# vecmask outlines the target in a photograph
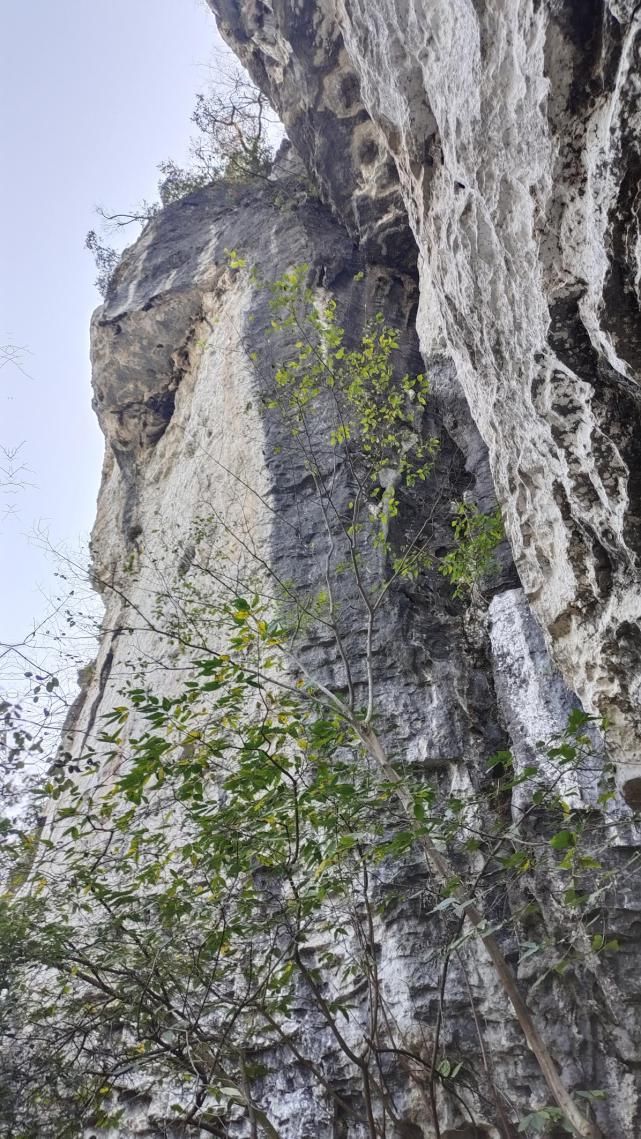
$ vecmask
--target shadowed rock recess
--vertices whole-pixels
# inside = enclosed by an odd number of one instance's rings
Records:
[[[429,543],[436,554],[450,545],[453,504],[467,496],[487,512],[500,503],[508,536],[483,604],[462,602],[434,569],[395,590],[373,648],[380,714],[414,770],[430,770],[444,788],[479,788],[492,753],[511,747],[517,772],[531,762],[539,742],[562,732],[573,707],[608,717],[608,756],[616,766],[619,798],[605,808],[616,819],[641,802],[641,611],[640,238],[641,5],[621,0],[209,0],[222,34],[272,101],[321,198],[292,173],[264,185],[212,185],[162,210],[124,257],[92,326],[95,408],[106,438],[106,459],[92,544],[95,576],[107,609],[97,666],[74,715],[72,752],[116,703],[131,662],[145,658],[158,688],[173,689],[164,637],[150,628],[131,630],[131,605],[146,613],[153,584],[188,572],[193,556],[190,527],[207,510],[250,541],[283,579],[311,588],[309,551],[324,526],[320,507],[300,458],[265,403],[265,375],[292,350],[287,330],[268,337],[271,315],[262,284],[305,262],[318,294],[337,298],[337,320],[353,339],[377,309],[400,331],[399,374],[425,369],[433,387],[424,429],[442,442],[434,471],[406,509],[430,520]],[[427,1047],[440,1020],[440,1053],[464,1062],[469,1118],[454,1082],[438,1084],[440,1132],[436,1131],[424,1085],[398,1060],[384,1069],[394,1122],[387,1139],[510,1139],[520,1116],[552,1101],[480,941],[469,938],[443,970],[442,944],[455,935],[418,858],[405,858],[394,879],[399,899],[378,918],[374,946],[382,992],[400,1035],[414,1051]],[[604,1091],[593,1107],[605,1137],[641,1136],[641,969],[641,890],[629,871],[609,902],[607,937],[619,941],[618,953],[588,957],[580,972],[546,966],[526,948],[542,932],[563,939],[557,886],[534,868],[505,892],[495,917],[535,899],[539,916],[504,933],[504,948],[568,1088]],[[316,1008],[301,999],[296,1032],[351,1112],[346,1114],[286,1051],[270,1056],[252,1091],[283,1139],[364,1139],[370,1132],[358,1120],[360,1085]],[[171,1136],[152,1088],[128,1106],[118,1136]],[[332,680],[341,670],[334,646],[310,640],[307,664]],[[237,1139],[255,1137],[255,1125],[239,1110],[227,1133]],[[637,842],[632,824],[609,855],[623,864]],[[593,786],[585,785],[582,806],[594,812]],[[232,268],[228,250],[236,250],[246,264]],[[516,811],[521,790],[502,809]],[[552,1121],[545,1135],[566,1133]]]

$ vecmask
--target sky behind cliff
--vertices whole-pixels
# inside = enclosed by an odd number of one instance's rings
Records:
[[[6,0],[0,18],[0,131],[4,172],[0,189],[0,343],[24,346],[23,371],[10,363],[0,369],[0,445],[11,448],[23,443],[16,465],[27,464],[14,495],[0,485],[0,642],[21,639],[34,620],[44,616],[57,587],[53,560],[33,540],[34,531],[49,532],[53,543],[74,550],[85,546],[95,509],[103,445],[90,405],[89,320],[100,298],[94,287],[95,266],[83,243],[88,229],[97,228],[96,204],[111,210],[126,209],[155,196],[158,163],[169,157],[186,160],[195,93],[208,85],[221,43],[204,0],[110,0],[107,4],[81,0]]]

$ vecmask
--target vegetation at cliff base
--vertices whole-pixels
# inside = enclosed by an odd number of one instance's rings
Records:
[[[356,333],[339,325],[335,300],[303,265],[266,285],[274,350],[289,349],[271,368],[254,359],[260,403],[289,465],[288,501],[246,487],[260,520],[255,530],[209,509],[192,528],[189,566],[172,581],[158,581],[148,612],[122,594],[127,621],[160,636],[167,652],[162,670],[137,660],[113,708],[72,758],[52,770],[41,793],[47,820],[40,833],[2,844],[6,885],[0,911],[0,956],[5,978],[0,999],[0,1132],[9,1139],[68,1139],[127,1126],[128,1112],[144,1108],[169,1136],[281,1136],[278,1112],[266,1089],[285,1070],[294,1087],[313,1089],[325,1115],[318,1125],[360,1127],[367,1139],[387,1139],[419,1109],[438,1139],[454,1124],[496,1125],[503,1136],[544,1133],[549,1124],[594,1139],[600,1089],[566,1087],[510,961],[529,962],[531,996],[570,975],[577,985],[620,948],[608,931],[608,905],[619,881],[635,870],[635,858],[612,861],[612,771],[601,759],[594,718],[575,709],[561,738],[543,742],[529,764],[506,751],[487,756],[475,782],[457,779],[455,761],[428,768],[407,754],[404,716],[381,700],[388,654],[381,643],[382,613],[401,604],[406,588],[462,594],[480,611],[502,530],[498,513],[482,514],[471,502],[454,506],[452,549],[439,559],[434,548],[436,524],[424,508],[440,446],[429,422],[429,377],[399,367],[400,338],[377,309]],[[532,1077],[555,1103],[513,1103],[493,1065],[469,979],[478,948],[489,959],[513,1042],[526,1041],[532,1056]],[[414,1031],[401,1021],[390,977],[381,971],[381,944],[393,916],[417,914],[417,955],[439,994],[432,1023]],[[467,986],[476,1051],[446,1042],[446,978],[456,968]],[[293,534],[299,558],[294,579],[258,545],[262,512]],[[542,880],[554,891],[556,924],[546,925],[538,898]],[[291,521],[313,511],[318,524],[312,544]],[[227,272],[249,274],[245,256],[232,250]],[[590,813],[578,805],[586,785],[592,797]]]

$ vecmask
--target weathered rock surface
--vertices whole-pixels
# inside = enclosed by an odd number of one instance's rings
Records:
[[[587,708],[610,718],[622,792],[634,804],[641,798],[641,660],[639,386],[641,371],[639,193],[641,8],[632,0],[376,0],[320,0],[209,0],[226,39],[270,97],[328,201],[351,231],[387,262],[408,269],[418,252],[420,279],[419,334],[427,365],[450,359],[489,454],[495,490],[501,504],[521,581],[563,675]]]
[[[620,786],[630,804],[641,801],[641,649],[639,425],[641,243],[638,234],[641,5],[612,0],[318,0],[210,0],[223,33],[272,100],[327,205],[285,173],[272,186],[212,186],[165,209],[126,254],[92,326],[95,408],[106,437],[105,467],[92,546],[95,580],[107,607],[98,661],[69,726],[68,749],[78,757],[131,678],[142,673],[162,693],[182,682],[168,648],[173,583],[208,571],[193,528],[204,516],[217,522],[217,539],[210,552],[219,581],[231,566],[240,581],[262,557],[282,579],[312,590],[323,575],[311,552],[325,524],[306,468],[264,400],[272,368],[292,350],[286,332],[267,338],[271,315],[262,283],[305,261],[319,297],[336,296],[339,321],[353,338],[377,308],[400,330],[399,369],[420,371],[422,350],[434,393],[422,428],[442,440],[435,472],[405,509],[430,519],[429,540],[436,554],[450,544],[452,504],[467,494],[485,510],[502,505],[513,554],[505,546],[483,607],[456,602],[443,578],[431,570],[393,592],[373,644],[379,715],[411,766],[463,795],[487,778],[485,759],[510,746],[518,774],[563,726],[578,697],[586,709],[608,715]],[[464,1062],[474,1126],[444,1080],[437,1087],[441,1139],[506,1139],[520,1114],[551,1100],[480,943],[469,939],[443,968],[443,945],[454,933],[419,863],[406,859],[388,871],[400,898],[375,927],[380,984],[398,1032],[411,1048],[428,1054],[443,1010],[439,1053]],[[639,836],[621,831],[612,862],[624,868],[603,934],[620,942],[620,952],[558,968],[554,953],[529,954],[532,939],[563,946],[568,912],[560,903],[561,886],[536,866],[493,900],[498,921],[532,903],[538,915],[506,923],[503,944],[569,1089],[604,1089],[596,1110],[607,1139],[641,1134],[638,887],[628,863]],[[252,1089],[284,1139],[364,1139],[367,1130],[342,1114],[284,1051]],[[359,1084],[313,1005],[302,1000],[295,1029],[336,1090],[359,1111]],[[426,1091],[397,1062],[385,1073],[398,1122],[390,1139],[435,1139]],[[119,1136],[169,1136],[164,1116],[174,1090],[160,1087],[130,1102]],[[310,638],[305,663],[336,684],[342,667],[335,645]],[[528,799],[517,786],[503,809],[516,821]],[[593,812],[595,785],[586,781],[571,802]],[[248,1139],[252,1128],[240,1115],[228,1134]],[[357,682],[362,653],[356,631],[350,635]],[[514,1123],[501,1122],[494,1081]],[[625,807],[609,805],[605,829]],[[314,427],[323,448],[323,416]]]
[[[171,606],[171,583],[194,570],[193,524],[205,515],[223,520],[214,556],[219,573],[229,557],[240,580],[256,555],[267,558],[280,577],[306,587],[321,573],[309,551],[323,529],[318,502],[300,457],[262,399],[271,369],[289,351],[286,334],[267,339],[272,314],[260,279],[270,280],[305,261],[320,293],[337,297],[339,320],[354,337],[368,314],[380,307],[400,331],[400,369],[421,368],[414,322],[418,297],[415,273],[373,258],[376,245],[358,248],[327,208],[282,180],[277,187],[212,186],[164,210],[126,254],[92,328],[95,406],[106,437],[105,469],[93,539],[94,574],[107,608],[97,665],[70,728],[69,751],[80,756],[107,712],[121,702],[121,687],[142,670],[157,692],[172,692],[181,681],[163,629]],[[530,762],[538,741],[562,731],[575,700],[553,665],[505,549],[487,617],[454,601],[448,584],[434,571],[393,594],[373,647],[379,712],[415,770],[429,769],[442,785],[464,792],[483,780],[487,756],[510,744],[520,769]],[[389,873],[402,899],[377,922],[375,946],[382,990],[401,1038],[412,1048],[429,1050],[440,1005],[444,1010],[440,1050],[463,1059],[475,1086],[469,1093],[480,1137],[494,1139],[502,1133],[488,1071],[522,1114],[550,1098],[480,943],[465,942],[443,977],[442,945],[453,932],[448,915],[431,912],[435,899],[420,862],[405,861]],[[605,1088],[610,1098],[600,1110],[610,1135],[633,1135],[641,1122],[634,1056],[640,1044],[634,1003],[641,995],[634,963],[638,947],[638,900],[624,890],[610,930],[624,950],[580,982],[526,962],[518,968],[525,993],[536,980],[535,1014],[570,1088]],[[495,502],[486,449],[472,421],[453,364],[442,355],[432,369],[436,393],[424,429],[441,437],[441,449],[435,470],[414,506],[431,519],[430,541],[436,551],[449,544],[452,502],[469,493],[486,510]],[[284,1139],[361,1139],[367,1131],[341,1115],[286,1053],[270,1056],[270,1072],[252,1089]],[[296,1031],[341,1095],[359,1108],[359,1085],[315,1008],[301,1000]],[[391,1064],[386,1076],[398,1120],[393,1139],[432,1139],[435,1133],[425,1095],[399,1064]],[[175,1090],[153,1086],[131,1101],[117,1135],[122,1137],[171,1135],[164,1119]],[[459,1099],[437,1090],[442,1139],[471,1135]],[[548,881],[533,876],[528,886],[540,907],[544,928],[558,933],[559,913]],[[334,646],[311,642],[307,664],[335,680],[341,667]],[[228,1134],[247,1139],[250,1125],[240,1117]],[[518,909],[524,898],[518,891],[496,903]],[[248,264],[232,270],[228,250],[235,250]],[[508,935],[505,948],[518,962],[518,947]],[[244,564],[238,537],[253,553]],[[357,1019],[345,1032],[359,1032]]]

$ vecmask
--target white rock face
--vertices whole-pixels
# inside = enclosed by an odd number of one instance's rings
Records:
[[[638,179],[639,175],[641,13],[635,3],[486,0],[326,0],[318,5],[245,3],[211,0],[223,33],[274,100],[293,138],[346,224],[396,264],[408,263],[399,190],[418,249],[420,278],[419,333],[427,363],[446,356],[454,361],[470,410],[485,442],[521,581],[567,682],[589,710],[608,716],[625,798],[635,803],[641,789],[641,597],[639,574],[639,388],[641,353]]]
[[[401,371],[421,368],[414,322],[416,278],[388,264],[368,261],[325,207],[294,192],[284,206],[269,188],[209,187],[162,212],[127,254],[92,328],[95,406],[106,437],[106,459],[93,542],[94,574],[107,608],[95,670],[69,725],[67,747],[80,760],[95,743],[105,715],[122,702],[121,689],[142,670],[157,695],[175,693],[189,660],[165,634],[178,579],[200,576],[208,555],[202,544],[196,553],[192,526],[204,515],[218,519],[216,545],[210,552],[213,596],[217,595],[216,575],[236,574],[241,581],[262,556],[282,578],[305,588],[322,580],[322,562],[310,555],[324,528],[317,498],[305,466],[262,400],[265,379],[288,345],[271,347],[266,332],[272,317],[260,278],[272,279],[305,260],[319,290],[336,296],[339,320],[355,335],[367,311],[380,307],[399,331]],[[378,715],[408,764],[463,797],[487,778],[486,759],[496,751],[511,746],[518,772],[533,760],[538,741],[561,733],[575,700],[552,663],[505,549],[487,616],[453,601],[450,586],[434,571],[392,594],[373,643]],[[439,1044],[445,1055],[464,1056],[481,1094],[470,1092],[482,1139],[502,1139],[479,1042],[478,1022],[502,1087],[524,1113],[549,1097],[479,941],[467,940],[443,974],[443,944],[453,932],[452,917],[432,908],[438,898],[422,859],[411,857],[383,871],[381,881],[400,893],[393,910],[376,916],[374,939],[381,989],[402,1039],[420,1051],[430,1048],[439,1006],[446,1009]],[[536,979],[535,1016],[570,1087],[583,1087],[587,1081],[610,1090],[605,1119],[617,1134],[634,1134],[640,1101],[631,1059],[639,1045],[635,1005],[638,902],[629,893],[613,917],[613,930],[629,948],[601,975],[591,976],[577,999],[572,982],[553,974],[542,984],[531,960],[516,966],[524,993]],[[426,429],[442,439],[437,466],[415,505],[430,522],[434,551],[450,542],[452,503],[470,491],[485,510],[494,503],[486,451],[473,424],[451,362],[442,359],[432,367],[435,389]],[[351,1116],[344,1118],[288,1052],[271,1050],[267,1075],[252,1089],[284,1139],[366,1139],[366,1132]],[[312,1002],[302,998],[291,1026],[305,1053],[314,1056],[341,1095],[359,1105],[359,1082]],[[180,1097],[169,1081],[132,1087],[125,1117],[107,1139],[182,1139],[166,1127],[167,1106]],[[423,1092],[396,1062],[387,1075],[399,1121],[393,1139],[434,1139]],[[321,640],[305,649],[308,667],[336,683],[342,667],[334,644]],[[537,900],[545,936],[560,920],[546,876],[533,872],[526,887]],[[441,1139],[459,1137],[464,1123],[459,1101],[438,1087]],[[250,1139],[251,1129],[241,1109],[229,1126],[229,1139]],[[363,639],[355,629],[351,647],[355,676],[362,664]],[[119,761],[105,758],[95,778],[110,784]],[[602,1004],[602,984],[619,1015],[616,1033]],[[518,910],[524,899],[517,888],[499,904]],[[518,822],[523,802],[517,789],[507,809]],[[359,1040],[361,1009],[343,1029]],[[248,261],[237,271],[229,266],[231,248]],[[216,647],[216,627],[195,630]],[[126,729],[134,736],[143,725],[134,713]],[[589,806],[589,786],[578,797]]]
[[[261,399],[263,373],[275,363],[265,344],[271,313],[251,268],[269,280],[306,261],[320,295],[336,295],[340,322],[358,331],[366,309],[353,281],[363,270],[367,303],[381,308],[400,331],[403,368],[420,370],[417,331],[434,389],[430,427],[443,441],[437,468],[417,506],[429,520],[435,554],[450,543],[452,504],[468,493],[486,510],[501,502],[518,573],[504,548],[487,615],[453,601],[449,587],[435,571],[394,594],[373,646],[380,715],[410,765],[461,796],[489,779],[485,760],[497,750],[512,748],[517,774],[533,761],[539,742],[560,733],[577,702],[609,717],[620,784],[629,802],[641,801],[641,607],[638,566],[641,501],[638,384],[641,371],[639,207],[639,11],[630,2],[520,0],[210,0],[226,36],[267,91],[335,215],[294,188],[211,187],[164,210],[125,257],[92,330],[95,407],[106,437],[106,458],[93,543],[94,574],[107,609],[97,665],[69,726],[68,750],[81,757],[140,665],[158,693],[171,693],[182,679],[162,628],[171,617],[171,582],[194,571],[193,525],[205,514],[218,521],[214,572],[244,575],[257,556],[298,587],[316,584],[310,553],[324,524],[304,466],[284,441]],[[487,1064],[521,1114],[550,1099],[479,942],[468,940],[443,968],[442,946],[453,934],[421,862],[390,868],[401,897],[395,910],[377,917],[374,944],[382,990],[404,1040],[429,1053],[440,1008],[445,1009],[439,1048],[464,1060],[476,1082],[471,1098],[481,1139],[505,1139]],[[568,1088],[606,1088],[609,1099],[596,1107],[608,1139],[639,1133],[639,898],[631,877],[608,916],[622,952],[565,973],[523,951],[533,933],[525,918],[504,941]],[[269,1073],[253,1088],[284,1139],[365,1139],[365,1127],[341,1115],[286,1052],[269,1056]],[[537,937],[553,946],[563,940],[566,915],[545,872],[535,867],[496,899],[497,913],[519,914],[533,903]],[[312,1003],[301,1002],[293,1027],[342,1095],[360,1105],[358,1083]],[[425,1090],[397,1064],[388,1075],[398,1121],[389,1139],[434,1139]],[[165,1086],[130,1106],[117,1135],[160,1139],[173,1090]],[[458,1100],[438,1085],[441,1139],[472,1139]],[[336,684],[342,666],[334,645],[309,643],[308,663]],[[507,820],[519,820],[527,798],[518,787],[503,806]],[[248,1139],[252,1129],[240,1110],[228,1135]],[[581,786],[572,805],[594,807],[594,786]],[[249,261],[245,269],[230,268],[231,248]],[[359,1033],[358,1013],[345,1031]]]
[[[69,742],[71,753],[82,754],[82,742],[94,738],[104,716],[119,702],[119,691],[144,668],[149,682],[169,694],[184,680],[164,630],[171,617],[171,587],[194,555],[193,526],[207,514],[225,518],[228,530],[219,537],[219,555],[226,550],[242,574],[244,554],[232,536],[236,532],[265,550],[269,532],[261,497],[267,484],[260,416],[256,409],[254,376],[237,330],[246,319],[253,291],[246,278],[228,269],[221,249],[218,260],[206,244],[202,251],[202,277],[192,261],[193,286],[186,294],[175,284],[174,269],[155,278],[156,292],[151,300],[139,277],[129,281],[126,309],[118,296],[97,312],[91,337],[97,411],[108,440],[97,517],[92,539],[93,578],[105,602],[104,631],[96,664]],[[127,729],[133,733],[141,726],[133,719]],[[203,643],[213,633],[203,629]],[[215,222],[210,237],[215,241]]]

